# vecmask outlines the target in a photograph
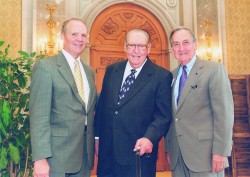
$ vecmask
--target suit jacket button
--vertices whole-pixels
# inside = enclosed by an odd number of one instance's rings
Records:
[[[115,111],[116,116],[118,113],[118,111]]]
[[[175,120],[176,122],[180,120],[178,119],[177,117]]]

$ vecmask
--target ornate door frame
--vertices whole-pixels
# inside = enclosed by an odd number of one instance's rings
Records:
[[[168,42],[166,34],[162,25],[160,21],[150,12],[146,9],[140,6],[134,4],[128,3],[120,3],[111,6],[103,10],[95,19],[90,30],[90,65],[96,70],[97,76],[97,83],[102,81],[102,77],[98,77],[100,73],[102,76],[106,66],[115,62],[126,58],[125,53],[123,50],[125,36],[128,30],[135,28],[140,28],[146,30],[150,34],[151,38],[152,47],[149,55],[152,60],[157,64],[167,69],[171,68],[170,67]],[[99,91],[100,91],[100,87],[97,86]]]

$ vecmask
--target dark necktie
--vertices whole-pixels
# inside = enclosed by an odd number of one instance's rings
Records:
[[[126,93],[129,91],[130,87],[134,82],[135,80],[135,76],[136,70],[132,69],[131,72],[131,74],[127,76],[127,77],[124,82],[121,88],[119,93],[118,104],[119,106],[121,99],[122,99],[124,98]]]
[[[179,86],[179,90],[177,100],[177,104],[178,104],[180,97],[181,94],[184,86],[187,79],[187,75],[186,68],[188,67],[184,66],[182,68],[182,74],[180,78]]]

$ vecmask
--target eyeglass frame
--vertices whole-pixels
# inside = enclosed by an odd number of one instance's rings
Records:
[[[149,44],[126,44],[126,49],[129,51],[134,51],[136,48],[141,51],[144,50],[146,50],[149,46]],[[134,48],[129,48],[132,47]],[[146,48],[143,48],[144,47]]]

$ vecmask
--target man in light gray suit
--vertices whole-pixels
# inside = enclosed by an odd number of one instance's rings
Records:
[[[195,54],[197,47],[196,39],[193,33],[190,29],[183,27],[178,27],[171,32],[170,37],[170,42],[175,58],[181,65],[173,71],[174,79],[172,83],[172,104],[173,120],[166,138],[166,145],[171,169],[173,177],[220,177],[224,176],[224,170],[228,165],[227,156],[231,156],[232,140],[232,132],[234,115],[234,111],[231,87],[227,74],[222,64],[210,61],[200,60]]]
[[[30,94],[30,121],[31,133],[32,155],[34,163],[34,177],[90,177],[90,169],[93,167],[94,150],[94,140],[93,119],[96,100],[96,92],[93,69],[81,62],[80,55],[83,51],[87,43],[87,29],[85,24],[81,19],[73,18],[64,22],[62,26],[61,36],[64,44],[62,51],[53,57],[41,60],[35,63],[32,73],[32,78]],[[80,82],[77,82],[74,76],[76,64],[78,67],[78,76]]]

